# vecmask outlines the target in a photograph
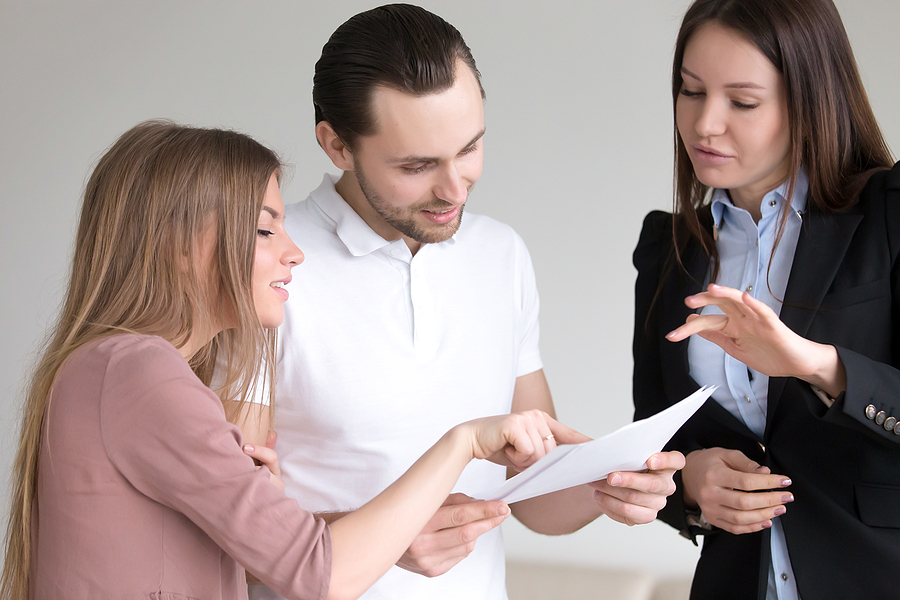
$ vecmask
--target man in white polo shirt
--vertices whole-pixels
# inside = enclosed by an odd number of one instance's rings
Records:
[[[331,520],[365,503],[397,478],[450,427],[472,418],[535,408],[554,412],[538,349],[538,296],[529,255],[520,237],[509,227],[484,216],[463,214],[468,193],[482,172],[483,92],[472,54],[457,30],[437,16],[412,5],[390,5],[355,15],[332,35],[315,67],[314,92],[317,141],[343,175],[325,178],[307,200],[288,207],[284,226],[307,256],[292,285],[280,334],[276,392],[278,448],[286,493]],[[465,599],[505,599],[503,540],[496,526],[510,513],[502,502],[474,502],[462,495],[451,496],[404,558],[367,593],[366,598]],[[663,453],[652,458],[656,471],[616,474],[610,480],[518,503],[512,510],[528,527],[547,533],[571,532],[604,513],[628,524],[652,521],[673,489],[672,472],[684,464],[680,453]],[[472,495],[497,489],[507,477],[504,467],[476,460],[465,470],[456,490]],[[252,598],[276,598],[270,590],[252,585]]]

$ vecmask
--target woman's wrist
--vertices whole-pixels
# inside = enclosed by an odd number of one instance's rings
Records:
[[[467,463],[475,458],[475,451],[474,428],[469,422],[466,422],[455,426],[446,432],[437,445],[441,445],[446,447],[446,452],[452,453],[452,455]]]
[[[846,388],[846,371],[834,346],[810,342],[810,366],[807,373],[797,377],[824,391],[831,399],[839,396]]]

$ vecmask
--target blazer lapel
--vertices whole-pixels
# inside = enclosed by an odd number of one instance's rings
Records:
[[[780,315],[783,322],[798,335],[805,337],[814,318],[842,262],[854,233],[863,217],[856,207],[848,213],[825,215],[811,207],[804,218],[785,294],[785,301]],[[771,420],[776,405],[783,391],[786,378],[772,378],[769,383],[767,421]]]

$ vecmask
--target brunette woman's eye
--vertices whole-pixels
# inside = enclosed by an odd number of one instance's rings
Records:
[[[269,237],[273,235],[274,235],[274,231],[263,229],[258,229],[257,231],[258,235],[262,236],[263,237]]]

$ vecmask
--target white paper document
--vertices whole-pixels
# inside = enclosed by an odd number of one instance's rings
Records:
[[[639,471],[647,468],[646,461],[652,454],[659,452],[676,432],[699,408],[715,390],[717,386],[705,386],[680,402],[653,416],[627,425],[601,438],[580,444],[558,446],[529,468],[506,481],[504,485],[488,496],[487,500],[500,500],[511,503],[575,486],[604,479],[613,471]]]

